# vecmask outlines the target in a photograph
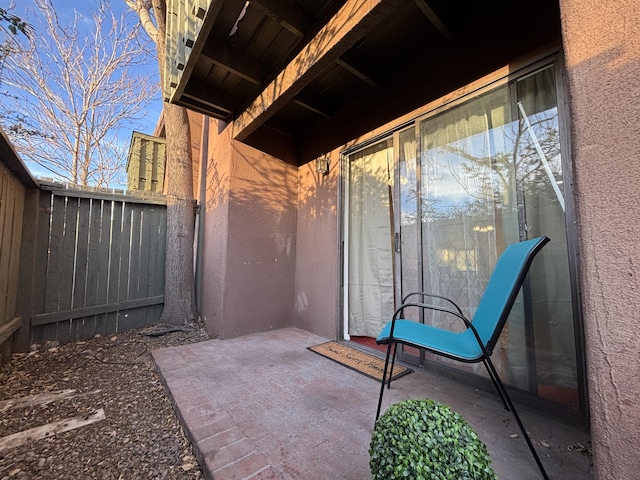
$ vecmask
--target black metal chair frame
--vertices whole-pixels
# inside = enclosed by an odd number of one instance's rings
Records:
[[[376,416],[376,421],[380,415],[385,384],[390,388],[391,380],[391,375],[387,378],[387,372],[393,372],[398,342],[416,348],[423,348],[436,354],[467,363],[483,363],[494,386],[506,410],[511,411],[542,475],[545,480],[549,478],[529,436],[505,387],[500,378],[490,357],[494,346],[515,300],[517,294],[521,288],[525,277],[534,256],[550,239],[541,236],[539,245],[530,253],[512,289],[514,293],[510,296],[508,304],[503,313],[504,319],[499,322],[491,339],[486,346],[473,323],[465,317],[458,305],[450,299],[442,296],[423,292],[411,292],[404,297],[401,304],[396,310],[392,318],[388,337],[376,340],[378,344],[387,343],[387,349]],[[398,317],[407,307],[413,307],[437,311],[452,315],[462,320],[467,329],[471,330],[481,350],[482,354],[477,358],[470,360],[447,354],[420,343],[394,338],[393,334],[397,322],[413,322]],[[451,304],[453,308],[419,302],[406,302],[412,296],[421,296],[423,300],[428,297],[443,300]],[[391,358],[391,370],[387,367]]]

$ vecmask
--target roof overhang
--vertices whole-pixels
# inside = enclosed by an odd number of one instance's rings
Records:
[[[500,0],[273,0],[168,0],[167,57],[165,79],[166,100],[228,123],[234,138],[289,162],[299,165],[360,135],[508,63],[519,55],[561,43],[558,0],[523,0],[516,2]]]

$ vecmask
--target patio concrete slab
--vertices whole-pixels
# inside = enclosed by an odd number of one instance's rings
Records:
[[[306,348],[328,340],[299,329],[290,328],[225,340],[214,340],[153,351],[153,357],[187,435],[191,441],[206,478],[218,480],[243,479],[259,480],[274,479],[347,479],[360,480],[370,478],[368,447],[373,427],[379,389],[378,382],[312,352]],[[383,407],[407,398],[430,398],[446,404],[465,417],[488,447],[495,471],[500,479],[534,480],[541,476],[513,418],[503,408],[497,396],[477,391],[458,382],[423,372],[416,372],[395,381],[386,393]],[[588,433],[539,415],[525,407],[519,407],[521,416],[551,479],[583,480],[592,478],[591,459],[571,448],[590,441]]]

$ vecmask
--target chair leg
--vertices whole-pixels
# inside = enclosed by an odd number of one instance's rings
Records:
[[[377,410],[376,417],[376,422],[380,415],[381,407],[383,396],[388,368],[389,361],[391,353],[392,343],[393,342],[389,341],[387,349],[386,358],[381,381],[381,385]]]
[[[396,356],[397,350],[397,343],[394,343],[392,358],[391,368],[389,372],[389,376],[388,381],[387,388],[391,388],[390,387],[391,380],[393,376],[393,371],[395,363]]]
[[[509,410],[509,407],[502,392],[492,371],[489,367],[486,359],[483,359],[483,362],[496,390],[500,397],[504,407],[507,410]]]
[[[509,396],[504,385],[501,381],[493,364],[489,358],[485,358],[485,364],[490,371],[490,375],[494,378],[496,387],[502,392],[501,397],[507,402],[509,409],[512,413],[524,437],[531,452],[542,475],[545,480],[549,480],[548,476],[525,428],[516,410],[514,405]]]

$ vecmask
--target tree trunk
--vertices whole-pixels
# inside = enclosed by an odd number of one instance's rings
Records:
[[[194,282],[193,249],[195,222],[190,128],[186,109],[172,104],[164,103],[164,115],[166,138],[165,192],[167,199],[167,222],[164,303],[164,308],[160,321],[169,324],[182,324],[194,320]],[[161,81],[164,77],[166,17],[166,5],[164,0],[154,0],[153,4],[158,24],[157,47]]]

